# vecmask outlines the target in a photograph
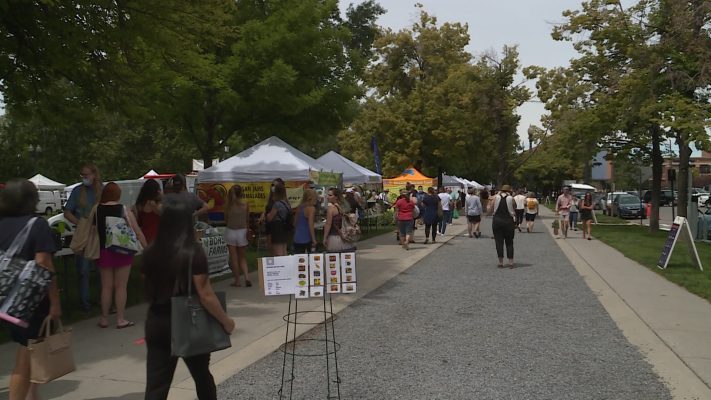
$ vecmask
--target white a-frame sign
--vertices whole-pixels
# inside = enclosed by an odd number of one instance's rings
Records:
[[[676,217],[669,232],[669,234],[662,250],[657,266],[662,269],[666,268],[674,248],[679,236],[685,237],[691,257],[695,262],[697,267],[703,272],[703,268],[694,242],[691,230],[685,217]]]

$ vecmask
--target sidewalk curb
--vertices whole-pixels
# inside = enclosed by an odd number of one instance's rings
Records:
[[[549,232],[563,252],[573,265],[627,339],[633,345],[641,352],[669,389],[674,399],[694,400],[711,399],[711,390],[697,374],[651,327],[572,245],[566,239],[556,239],[551,226],[546,223]],[[637,266],[648,272],[646,267],[639,265]],[[545,214],[553,213],[549,211]]]

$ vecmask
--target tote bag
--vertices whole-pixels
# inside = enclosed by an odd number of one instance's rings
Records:
[[[78,223],[71,241],[70,246],[71,249],[75,254],[91,260],[95,260],[99,258],[100,247],[96,219],[96,214],[98,205],[94,205],[88,218],[81,218]]]
[[[71,329],[65,329],[59,319],[56,333],[51,334],[51,320],[48,316],[40,327],[40,337],[28,341],[28,350],[30,355],[31,373],[31,382],[43,384],[52,381],[65,375],[75,370],[75,364],[71,344],[72,334]]]
[[[0,250],[0,302],[5,298],[12,288],[15,282],[27,263],[27,260],[15,257],[20,252],[21,252],[29,235],[30,230],[37,219],[37,216],[29,220],[23,228],[17,235],[6,251]]]
[[[188,285],[187,296],[172,296],[171,301],[171,355],[179,357],[188,357],[196,355],[205,354],[231,347],[230,335],[225,332],[222,326],[201,304],[198,298],[192,296],[192,263],[193,255],[191,251],[188,267]],[[215,293],[224,311],[226,309],[225,292],[215,292]]]
[[[142,251],[142,247],[137,238],[135,231],[133,230],[128,222],[126,209],[124,206],[123,211],[123,218],[108,216],[106,219],[106,237],[105,248],[114,252],[129,255],[133,255]]]
[[[51,283],[54,273],[43,267],[37,264],[33,260],[27,262],[15,281],[12,285],[10,291],[0,305],[0,319],[4,320],[21,327],[26,328],[29,326],[29,321],[37,308],[47,294],[48,288]]]

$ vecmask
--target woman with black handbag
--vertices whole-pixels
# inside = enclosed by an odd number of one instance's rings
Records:
[[[188,269],[192,270],[192,285],[203,308],[218,321],[226,333],[231,333],[235,327],[235,323],[224,311],[210,284],[208,273],[207,258],[201,246],[196,239],[192,221],[193,210],[183,201],[173,195],[167,195],[164,199],[160,224],[155,243],[144,252],[142,269],[146,279],[146,293],[149,306],[145,328],[145,336],[147,347],[147,378],[145,400],[167,399],[178,357],[172,355],[171,342],[171,296],[186,293],[188,285]],[[209,370],[210,352],[183,358],[195,382],[198,400],[216,399],[216,388],[214,379]]]
[[[37,338],[42,323],[47,316],[57,320],[61,315],[61,309],[57,285],[54,277],[47,294],[31,317],[27,328],[8,323],[11,334],[12,340],[21,345],[17,350],[15,367],[10,378],[9,387],[9,400],[24,400],[28,398],[37,398],[35,391],[35,385],[31,385],[30,353],[27,348],[28,340]],[[37,189],[30,181],[23,179],[13,179],[8,182],[4,188],[0,190],[0,249],[4,251],[8,250],[15,238],[31,220],[34,214],[38,199]],[[54,270],[52,255],[57,249],[52,236],[52,232],[44,218],[36,218],[29,229],[29,234],[22,247],[16,255],[10,255],[27,261],[34,260],[38,264],[53,272]]]

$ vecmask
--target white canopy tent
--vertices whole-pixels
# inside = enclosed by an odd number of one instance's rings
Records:
[[[451,188],[462,188],[463,186],[462,182],[457,178],[457,177],[444,174],[443,173],[442,180],[443,182],[439,185],[446,188],[448,187]]]
[[[154,176],[159,175],[155,170],[151,169],[151,170],[142,175],[139,179],[138,177],[139,180],[144,180],[146,176]]]
[[[465,180],[467,183],[467,187],[472,187],[475,189],[485,189],[485,186],[482,185],[475,181],[471,180]]]
[[[343,185],[366,184],[377,184],[382,183],[382,176],[365,168],[334,151],[330,151],[317,159],[317,161],[333,171],[341,171],[343,174]]]
[[[264,182],[279,177],[286,181],[301,181],[310,180],[310,171],[318,171],[331,172],[331,169],[278,138],[273,136],[248,149],[213,166],[198,172],[198,183],[241,182]]]
[[[581,190],[585,191],[590,190],[595,191],[596,189],[595,187],[585,184],[573,183],[570,185],[572,189],[577,190]]]
[[[65,184],[54,181],[40,174],[38,174],[29,179],[35,186],[36,186],[38,190],[60,190],[65,188],[66,186]]]

